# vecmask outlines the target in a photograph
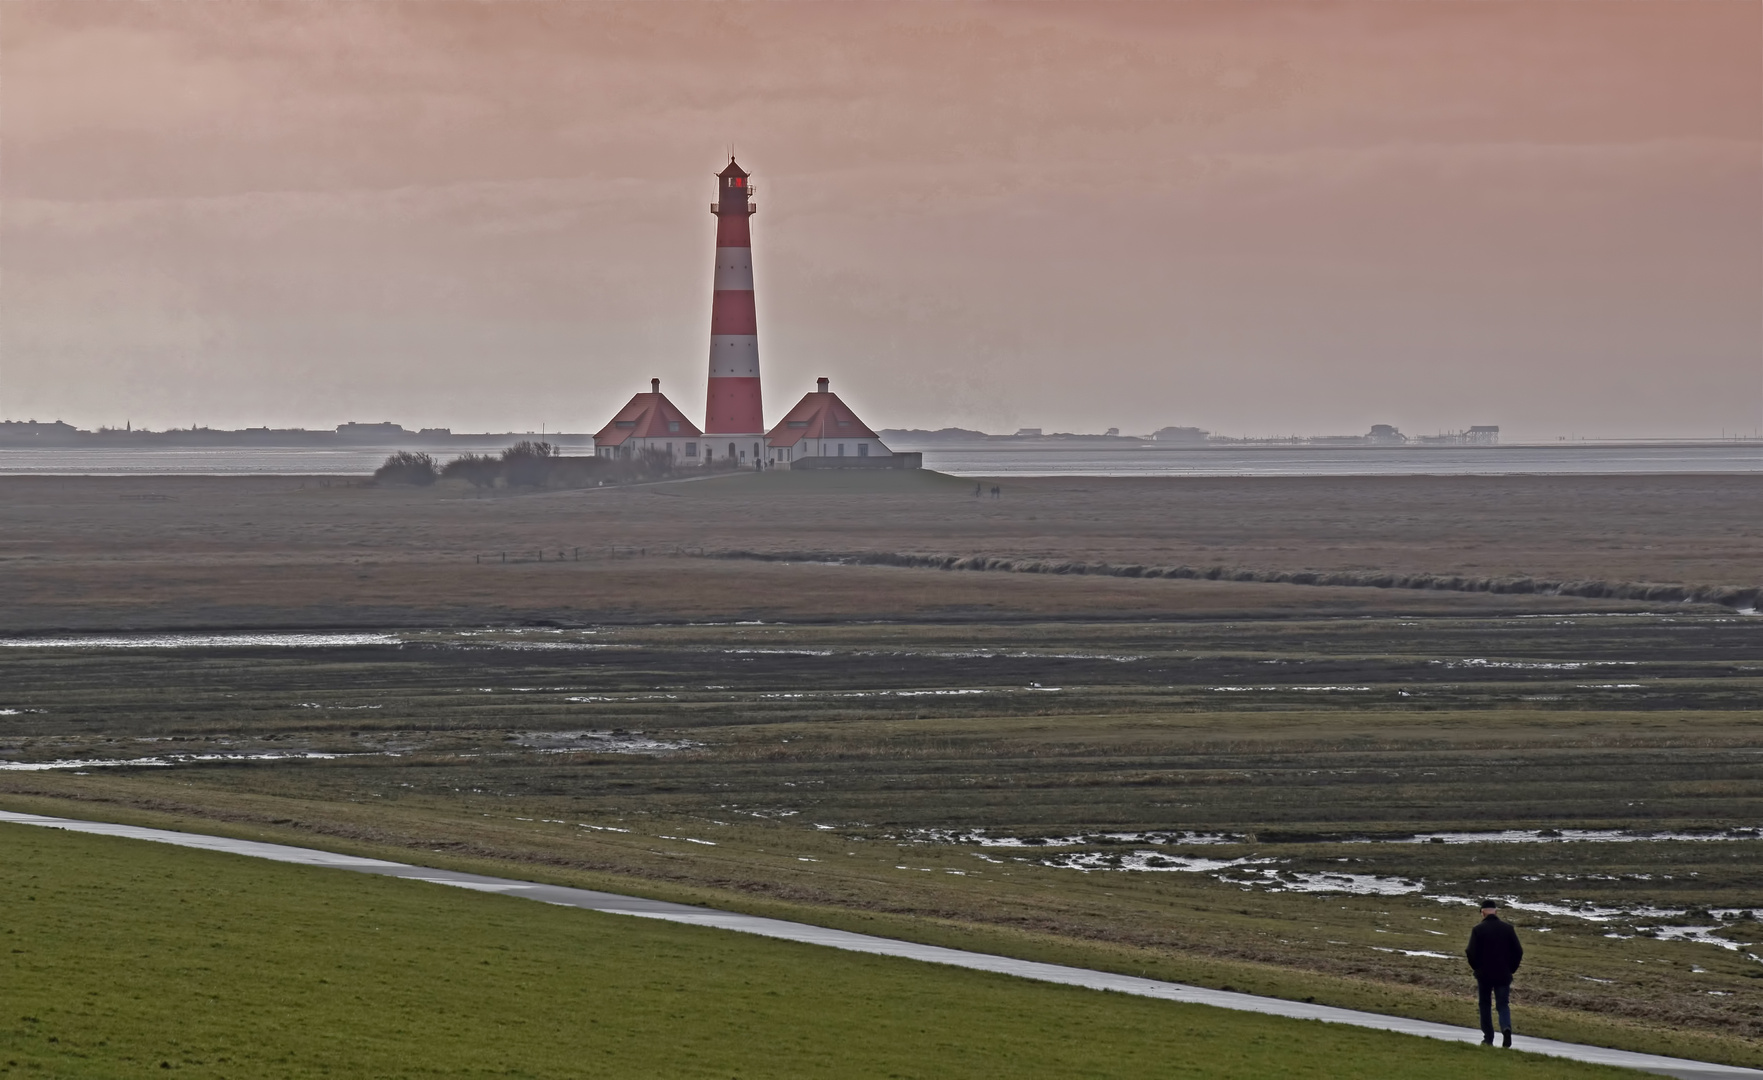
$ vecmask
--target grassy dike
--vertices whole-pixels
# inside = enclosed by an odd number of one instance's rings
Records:
[[[1131,998],[649,921],[549,907],[518,899],[115,839],[3,824],[0,843],[0,1074],[108,1077],[175,1070],[216,1077],[500,1075],[521,1077],[1194,1076],[1615,1077],[1632,1073],[1380,1033]]]

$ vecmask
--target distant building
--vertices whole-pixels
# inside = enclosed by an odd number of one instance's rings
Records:
[[[1171,426],[1160,429],[1152,433],[1151,439],[1158,442],[1203,444],[1207,441],[1209,433],[1196,427]]]
[[[1486,446],[1499,445],[1499,427],[1495,425],[1477,425],[1463,431],[1444,433],[1434,436],[1421,436],[1418,440],[1421,444],[1434,445],[1477,445]]]
[[[1015,437],[1028,437],[1035,438],[1042,437],[1043,433],[1043,429],[1039,428],[1025,428],[1021,428],[1015,433]]]
[[[636,394],[594,438],[596,456],[612,458],[630,458],[648,449],[663,452],[678,462],[695,464],[699,462],[702,433],[659,389],[659,379],[651,379],[651,392]]]
[[[337,435],[346,441],[374,443],[389,440],[402,440],[407,433],[399,424],[387,422],[373,423],[360,423],[350,422],[339,425],[336,429]]]
[[[1402,445],[1408,442],[1408,438],[1392,425],[1384,424],[1374,424],[1364,438],[1365,442],[1375,445]]]
[[[0,445],[25,446],[71,445],[79,441],[81,431],[63,421],[39,422],[33,419],[26,421],[0,421]]]
[[[830,388],[828,378],[819,378],[816,392],[807,393],[766,436],[767,460],[774,465],[793,468],[858,467],[916,467],[917,455],[895,455],[882,441]]]

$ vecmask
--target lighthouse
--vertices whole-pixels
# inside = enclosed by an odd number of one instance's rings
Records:
[[[710,207],[717,223],[705,436],[706,448],[716,457],[756,467],[762,460],[765,437],[761,392],[749,218],[756,211],[750,200],[749,176],[732,158],[719,176],[719,200]]]

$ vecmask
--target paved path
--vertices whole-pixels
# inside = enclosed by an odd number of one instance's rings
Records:
[[[1045,981],[1264,1014],[1345,1024],[1457,1042],[1479,1043],[1481,1033],[1475,1029],[1199,987],[913,943],[809,925],[590,890],[505,879],[283,845],[140,827],[0,811],[0,821],[151,841],[293,863],[399,877],[605,912],[720,928],[853,951],[913,959]],[[1521,1036],[1521,1050],[1592,1063],[1626,1067],[1688,1080],[1732,1080],[1763,1077],[1763,1071]]]

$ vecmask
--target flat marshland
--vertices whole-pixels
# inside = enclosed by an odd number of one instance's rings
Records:
[[[1211,614],[1587,611],[1583,599],[1538,597],[1528,607],[1503,596],[1464,594],[1447,600],[1406,590],[1298,588],[1231,589],[1237,583],[1036,574],[906,575],[885,567],[816,565],[816,558],[897,553],[1292,572],[1336,571],[1753,588],[1763,585],[1763,475],[1128,479],[1009,479],[999,499],[973,497],[975,483],[931,472],[725,474],[710,480],[579,491],[522,492],[359,487],[341,479],[272,477],[0,478],[0,629],[463,625],[551,620],[566,624],[692,619],[856,620],[1181,617]],[[691,556],[733,552],[809,554],[811,561],[784,565]]]
[[[1755,587],[1763,578],[1763,483],[1751,476],[1008,481],[1002,499],[974,499],[972,481],[908,474],[843,477],[773,474],[589,492],[408,491],[276,478],[0,479],[0,807],[217,831],[703,903],[954,945],[1452,1022],[1474,1023],[1461,948],[1481,894],[1505,898],[1529,950],[1519,988],[1520,1032],[1756,1065],[1763,1059],[1763,618],[1714,605],[1456,591],[930,569],[717,557],[731,553],[926,553],[1143,564]]]

